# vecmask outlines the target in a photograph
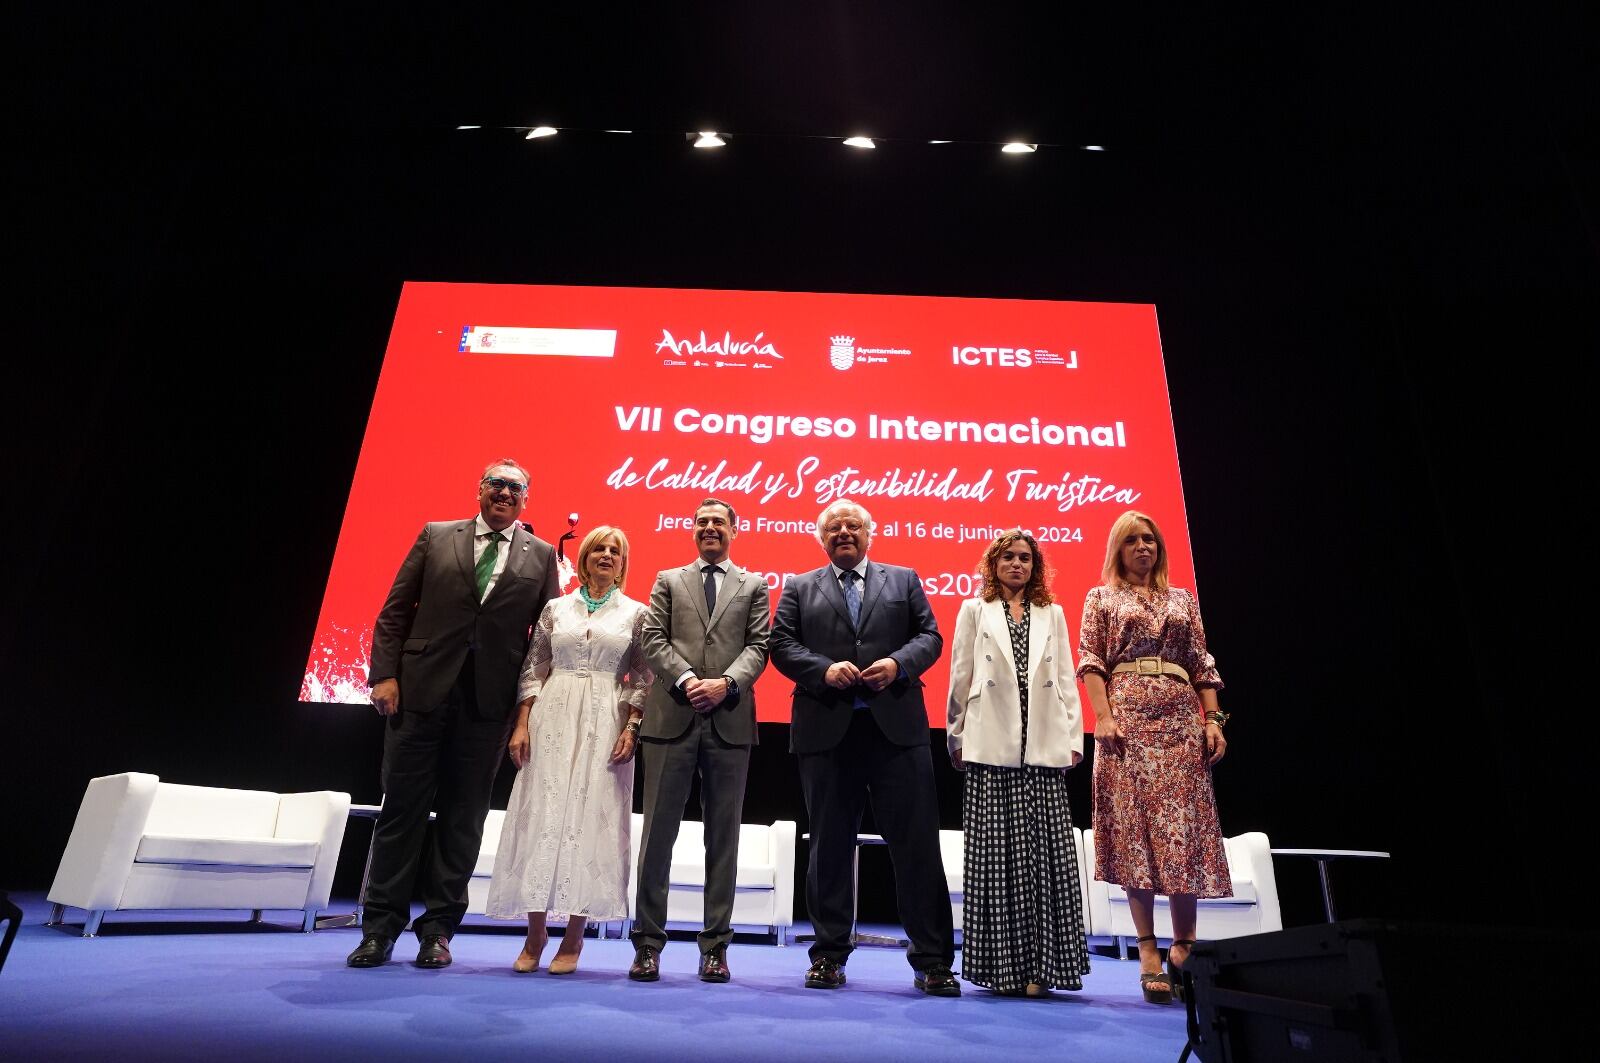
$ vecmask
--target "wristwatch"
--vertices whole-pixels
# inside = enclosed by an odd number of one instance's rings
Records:
[[[740,695],[740,689],[737,681],[730,676],[724,675],[727,685],[727,700],[732,701],[736,701]]]

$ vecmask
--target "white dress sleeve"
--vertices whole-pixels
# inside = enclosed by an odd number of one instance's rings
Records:
[[[552,665],[552,639],[554,627],[554,610],[561,599],[557,598],[547,602],[535,627],[533,638],[519,677],[517,700],[519,705],[522,701],[537,697],[550,674]]]
[[[633,709],[643,712],[647,693],[654,679],[644,648],[644,628],[649,612],[643,608],[639,608],[634,616],[630,645],[628,651],[627,672],[620,685],[619,700]]]

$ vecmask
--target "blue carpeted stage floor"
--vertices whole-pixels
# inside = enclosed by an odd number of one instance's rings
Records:
[[[707,986],[696,979],[693,941],[674,941],[664,954],[662,981],[644,986],[625,980],[632,950],[626,941],[588,939],[577,975],[514,975],[509,968],[519,936],[483,922],[465,929],[453,942],[454,966],[438,973],[413,968],[414,938],[402,938],[393,964],[378,971],[349,970],[342,958],[360,939],[353,929],[298,933],[294,913],[267,913],[277,925],[250,925],[243,914],[194,913],[192,923],[144,912],[109,916],[97,939],[81,939],[78,926],[45,927],[48,907],[39,894],[20,895],[26,919],[0,978],[0,1060],[296,1060],[513,1059],[531,1055],[541,1060],[828,1061],[881,1060],[978,1062],[1043,1058],[1172,1063],[1185,1042],[1183,1008],[1145,1006],[1137,991],[1137,964],[1096,956],[1084,990],[1039,1000],[1000,998],[964,983],[960,1000],[931,999],[914,992],[904,956],[895,949],[859,948],[848,965],[849,985],[835,992],[803,989],[806,947],[735,943],[728,953],[733,982]]]

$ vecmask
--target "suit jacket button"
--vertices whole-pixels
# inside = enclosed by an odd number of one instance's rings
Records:
[[[862,645],[862,641],[858,638],[855,642],[855,645],[859,647],[860,646]]]
[[[987,686],[992,687],[996,684],[994,682],[992,679],[987,681]]]
[[[708,635],[705,640],[707,644],[711,644],[713,641],[713,636]]]
[[[1054,658],[1050,656],[1046,656],[1044,659],[1046,663],[1051,662]]]
[[[1050,687],[1053,685],[1053,681],[1047,680],[1044,686],[1046,687]]]
[[[987,654],[985,656],[985,660],[988,661],[992,661],[992,656]]]

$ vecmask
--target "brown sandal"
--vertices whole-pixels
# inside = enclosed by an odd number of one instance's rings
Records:
[[[1145,1002],[1160,1005],[1169,1005],[1173,1002],[1172,979],[1165,969],[1152,972],[1140,972],[1139,979]],[[1139,942],[1157,940],[1153,934],[1135,939]],[[1153,988],[1156,983],[1162,984],[1163,988]]]
[[[1183,968],[1179,966],[1171,959],[1171,947],[1180,945],[1192,948],[1197,942],[1193,939],[1174,939],[1169,947],[1166,963],[1166,970],[1170,980],[1169,984],[1175,1000],[1182,1002],[1185,998],[1183,975]]]

